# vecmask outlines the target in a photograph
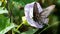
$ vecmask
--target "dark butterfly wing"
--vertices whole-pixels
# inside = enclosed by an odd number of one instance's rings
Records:
[[[39,11],[38,10],[37,3],[35,1],[33,8],[33,20],[38,23],[40,23],[41,18],[40,17]]]

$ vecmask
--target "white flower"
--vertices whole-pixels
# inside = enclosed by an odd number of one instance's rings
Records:
[[[33,3],[28,4],[24,7],[25,15],[26,18],[28,23],[29,24],[34,27],[39,28],[43,28],[44,25],[41,23],[40,25],[32,19],[33,15],[33,7],[35,2],[31,2]],[[46,24],[48,24],[48,20],[50,19],[46,18],[44,17],[46,16],[42,16],[40,16],[45,18],[40,19]],[[37,4],[37,6],[39,13],[43,11],[43,10],[38,2],[36,2]],[[44,12],[45,13],[48,11]],[[43,15],[43,13],[41,14]],[[54,8],[54,7],[53,6],[53,8]],[[46,7],[46,9],[47,9],[47,8]],[[51,13],[51,10],[50,11]]]

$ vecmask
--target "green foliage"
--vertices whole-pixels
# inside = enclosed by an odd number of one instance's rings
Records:
[[[25,18],[25,15],[24,15],[24,8],[26,4],[30,3],[35,1],[38,1],[38,0],[0,0],[0,34],[5,34],[6,32],[7,34],[9,33],[11,34],[9,31],[11,30],[12,33],[16,34],[17,32],[18,34],[34,34],[35,32],[37,32],[37,34],[38,34],[38,32],[37,31],[39,30],[37,28],[33,28],[33,27],[29,26],[29,24],[27,22],[26,18]],[[53,34],[57,34],[57,32],[59,31],[59,25],[60,25],[59,21],[60,22],[59,18],[60,19],[60,15],[59,15],[60,13],[59,11],[60,11],[60,0],[50,0],[48,1],[48,0],[45,0],[46,1],[42,0],[42,1],[44,1],[44,3],[42,3],[42,7],[46,7],[53,4],[55,4],[56,5],[56,8],[54,9],[54,11],[52,11],[53,13],[49,16],[49,23],[47,27],[42,29],[42,30],[39,31],[39,33],[44,33],[45,34],[44,32],[46,32],[47,31],[47,33],[51,33],[51,32],[49,32],[51,28],[52,29]],[[24,30],[25,28],[24,27],[26,27],[27,31],[23,31],[21,32],[21,30]],[[23,25],[26,25],[26,26],[22,27]],[[20,29],[20,28],[24,28],[24,29]],[[40,0],[39,1],[41,3]],[[54,11],[56,11],[55,13]],[[11,22],[11,20],[13,21]],[[10,14],[10,13],[12,13]],[[10,16],[11,15],[11,16]],[[13,31],[13,32],[12,31]],[[7,32],[8,32],[8,33]]]
[[[2,15],[0,15],[0,34],[3,34],[7,32],[11,29],[15,27],[16,26],[12,23],[10,23],[10,19]]]
[[[39,29],[35,29],[31,28],[27,31],[20,34],[33,34]]]
[[[7,9],[4,9],[4,7],[0,7],[0,14],[8,13]]]

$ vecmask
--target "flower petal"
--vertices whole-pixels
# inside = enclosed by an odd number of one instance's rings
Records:
[[[24,9],[25,11],[25,16],[27,20],[28,23],[32,26],[37,28],[41,28],[45,25],[40,24],[42,25],[40,25],[32,19],[33,15],[33,7],[35,2],[33,2],[31,3],[26,5]],[[37,1],[37,5],[39,12],[43,11],[43,10]]]

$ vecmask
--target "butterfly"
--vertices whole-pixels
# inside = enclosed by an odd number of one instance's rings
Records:
[[[37,3],[35,1],[33,8],[33,20],[39,24],[41,24],[39,25],[47,23],[49,21],[48,17],[50,13],[51,13],[55,6],[56,5],[52,5],[44,9],[42,9],[44,10],[39,13],[38,6],[37,8]],[[46,23],[44,23],[44,22],[45,22]]]
[[[41,9],[41,5],[37,2],[31,2],[33,3],[26,4],[24,8],[25,16],[28,23],[29,24],[34,27],[39,28],[43,28],[44,24],[48,24],[49,18],[48,17],[52,11],[55,7],[55,5],[48,6],[48,7],[43,9],[42,7]]]

